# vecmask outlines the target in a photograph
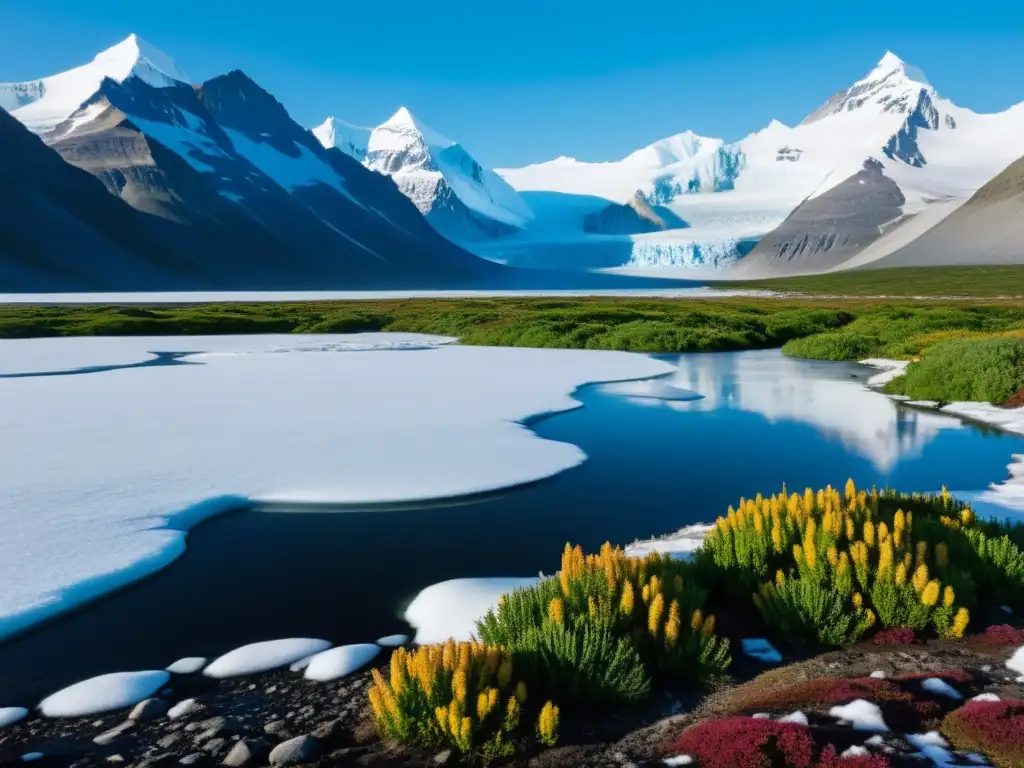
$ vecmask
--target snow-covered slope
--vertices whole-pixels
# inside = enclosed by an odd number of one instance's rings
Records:
[[[68,117],[96,92],[105,77],[121,83],[132,75],[155,87],[164,87],[189,82],[189,78],[170,57],[132,33],[124,40],[99,54],[89,63],[71,70],[37,80],[19,83],[0,83],[0,107],[10,112],[27,127],[37,133],[48,131]]]
[[[928,218],[921,214],[909,220],[905,226],[913,226],[915,218],[924,218],[921,235],[905,243],[895,242],[883,253],[869,254],[870,248],[842,266],[848,268],[864,265],[864,256],[875,256],[869,263],[874,268],[903,266],[983,264],[1024,264],[1024,156],[980,188],[967,202],[944,211],[940,219],[930,227]],[[890,238],[881,238],[880,245]]]
[[[523,241],[541,251],[555,241],[587,242],[574,217],[557,227],[544,228],[541,213],[559,208],[559,195],[567,205],[584,195],[624,203],[639,189],[652,204],[667,206],[690,225],[688,229],[620,238],[622,263],[638,268],[661,266],[722,266],[738,260],[763,236],[777,227],[801,204],[824,194],[862,172],[867,161],[879,162],[881,175],[895,183],[904,199],[896,215],[903,216],[923,211],[931,200],[965,199],[1024,151],[1024,103],[998,114],[980,115],[942,98],[918,70],[888,52],[866,76],[836,94],[796,127],[772,121],[767,127],[733,143],[684,133],[659,141],[616,162],[588,163],[565,157],[537,165],[497,171],[532,204],[533,196],[544,192],[549,206],[537,210],[539,228],[525,231]],[[797,241],[807,234],[805,246],[787,240],[770,252],[755,249],[751,261],[767,272],[790,269],[816,270],[816,254],[830,242],[863,244],[868,239],[861,229],[857,237],[846,237],[839,226],[830,238],[813,231],[792,233]],[[855,229],[878,217],[858,218]],[[891,200],[883,191],[879,205],[890,206]],[[830,254],[828,262],[853,254]],[[597,243],[607,249],[607,238]]]
[[[437,230],[455,242],[468,242],[515,233],[532,218],[531,212],[518,194],[494,172],[484,168],[459,144],[441,135],[416,118],[403,106],[387,121],[373,130],[366,141],[363,162],[370,169],[391,177],[399,188]],[[363,137],[344,123],[330,118],[313,132],[324,146],[338,146],[354,157],[359,158],[358,150]],[[345,150],[343,143],[355,147],[356,151]]]
[[[370,135],[372,129],[353,125],[333,117],[328,117],[322,124],[312,129],[312,133],[325,148],[337,148],[346,154],[361,162],[365,159]]]
[[[178,70],[134,37],[119,48],[142,51],[145,55],[126,71],[133,56],[100,55],[96,61],[119,60],[124,78],[103,77],[95,91],[42,138],[66,162],[97,177],[110,193],[147,216],[140,217],[141,232],[166,247],[158,271],[146,270],[144,282],[140,270],[124,270],[54,283],[51,289],[72,286],[155,290],[163,287],[279,289],[283,288],[450,287],[453,282],[469,284],[500,269],[464,251],[438,235],[394,184],[337,148],[326,148],[291,118],[281,103],[238,69],[195,86],[154,77],[150,61]],[[185,268],[189,278],[161,284],[161,278]],[[10,284],[10,290],[41,290],[39,282]],[[25,259],[24,253],[2,254],[5,260]],[[151,252],[142,241],[128,250]],[[0,226],[0,243],[9,234]],[[22,119],[21,109],[11,114]]]

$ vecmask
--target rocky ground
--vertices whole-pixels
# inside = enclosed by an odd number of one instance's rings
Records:
[[[447,752],[412,752],[377,739],[365,705],[370,673],[362,673],[335,683],[315,683],[286,670],[218,682],[199,675],[175,675],[157,699],[148,700],[131,711],[83,718],[48,719],[34,714],[24,721],[0,730],[0,765],[21,764],[27,754],[41,768],[79,766],[233,766],[243,768],[270,765],[313,764],[323,766],[403,766],[425,768],[459,762]],[[563,716],[561,744],[556,748],[518,757],[510,765],[552,768],[556,766],[627,767],[653,766],[672,753],[671,743],[686,726],[739,714],[755,714],[749,709],[764,706],[766,692],[773,696],[805,681],[838,677],[869,677],[874,671],[893,679],[906,675],[966,673],[958,686],[966,697],[989,691],[1004,699],[1024,699],[1024,686],[1004,665],[1013,649],[978,644],[933,642],[927,645],[897,646],[864,645],[825,654],[763,672],[747,659],[738,664],[737,678],[710,692],[661,691],[646,707],[588,719]],[[167,715],[171,702],[186,711],[173,719]],[[193,698],[192,706],[179,704]]]

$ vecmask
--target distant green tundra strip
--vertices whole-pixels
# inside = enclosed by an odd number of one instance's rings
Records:
[[[869,357],[913,359],[940,342],[963,341],[955,350],[966,349],[987,338],[1024,338],[1024,300],[926,301],[905,300],[761,298],[683,299],[506,297],[498,298],[347,301],[133,306],[0,306],[0,338],[100,335],[175,335],[277,333],[347,333],[365,331],[405,331],[455,336],[464,344],[565,348],[608,349],[661,353],[738,350],[780,347],[790,356],[832,360],[857,360]],[[1012,374],[1002,373],[999,388],[987,384],[983,392],[999,394],[1016,383]],[[938,356],[935,365],[950,365],[961,353]],[[952,399],[925,394],[923,385],[912,394],[923,399]],[[990,354],[971,355],[971,361],[990,361]],[[975,390],[971,387],[944,393],[964,395]]]

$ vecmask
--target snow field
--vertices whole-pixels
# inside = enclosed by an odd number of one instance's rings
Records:
[[[349,336],[280,336],[72,339],[0,343],[0,359],[15,359],[5,372],[66,370],[90,363],[145,361],[153,351],[204,352],[187,358],[189,363],[74,375],[0,379],[0,409],[6,438],[22,447],[0,465],[0,480],[8,496],[0,515],[6,531],[0,542],[0,638],[162,568],[184,552],[187,530],[205,517],[258,500],[332,503],[404,501],[472,494],[541,479],[583,462],[586,457],[577,446],[541,439],[519,422],[529,416],[577,408],[571,392],[584,383],[660,376],[674,368],[645,356],[614,352],[458,347],[441,337],[356,333]]]

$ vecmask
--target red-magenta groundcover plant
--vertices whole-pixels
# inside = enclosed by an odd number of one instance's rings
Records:
[[[822,677],[764,691],[760,691],[736,698],[733,702],[740,708],[750,711],[775,710],[788,710],[804,708],[815,709],[847,703],[857,699],[880,700],[909,700],[909,696],[888,680],[865,677],[858,678]]]
[[[1024,645],[1024,630],[1019,629],[1007,624],[989,626],[983,633],[970,638],[971,642],[985,645],[998,646],[1017,646]]]
[[[948,715],[943,722],[943,732],[957,749],[976,752],[986,755],[999,768],[1021,768],[1024,764],[1024,700],[1008,700],[995,702],[972,701]]]
[[[871,642],[877,645],[906,645],[915,644],[917,637],[913,629],[902,627],[895,627],[878,632],[872,639]]]
[[[819,748],[809,727],[798,724],[746,717],[730,717],[693,726],[682,733],[671,747],[672,753],[689,755],[703,768],[774,768],[785,765],[789,768],[890,768],[891,762],[883,755],[872,755],[853,758],[839,758],[833,745]]]
[[[793,684],[752,691],[739,691],[728,701],[731,713],[744,714],[766,711],[788,712],[796,709],[823,712],[834,706],[848,703],[857,699],[865,699],[880,706],[886,721],[892,728],[912,732],[934,724],[954,702],[925,692],[917,681],[931,677],[939,677],[953,684],[964,681],[958,672],[954,670],[928,673],[906,679],[849,678],[829,677],[813,679]]]
[[[949,683],[969,684],[974,682],[974,677],[970,672],[960,669],[945,669],[947,670],[928,671],[916,673],[910,673],[898,676],[892,679],[899,681],[916,681],[937,678]]]

